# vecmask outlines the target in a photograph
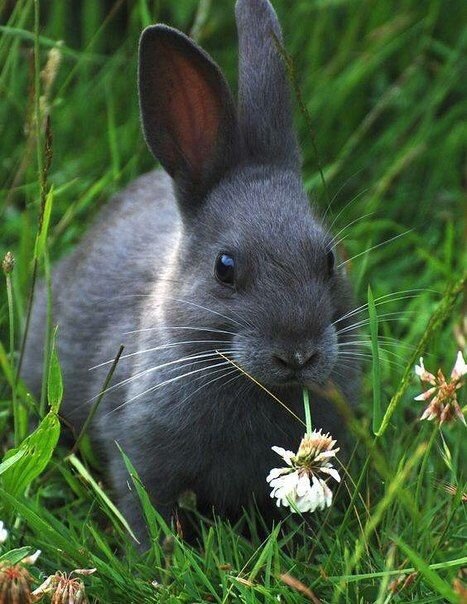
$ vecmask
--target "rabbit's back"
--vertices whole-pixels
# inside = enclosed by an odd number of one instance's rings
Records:
[[[58,349],[64,377],[65,395],[61,411],[75,429],[79,429],[88,414],[91,401],[99,392],[110,366],[106,365],[96,370],[90,368],[115,357],[121,344],[136,340],[127,333],[138,329],[138,311],[150,288],[156,283],[165,263],[165,259],[174,246],[179,228],[179,220],[170,177],[164,172],[157,170],[138,178],[109,202],[76,250],[57,265],[54,270],[52,291],[53,309],[53,324],[58,326]],[[39,396],[42,372],[47,300],[45,288],[42,284],[37,288],[22,373],[35,396]],[[120,363],[113,381],[125,379],[131,370],[129,363]]]

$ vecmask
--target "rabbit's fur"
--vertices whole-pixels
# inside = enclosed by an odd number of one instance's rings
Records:
[[[253,498],[266,514],[273,504],[265,478],[269,470],[280,462],[270,448],[274,445],[297,449],[304,427],[275,400],[216,351],[221,352],[276,395],[294,413],[303,418],[302,387],[333,381],[351,402],[356,394],[358,365],[339,361],[339,346],[346,338],[336,332],[349,324],[350,289],[342,269],[332,268],[332,238],[308,203],[300,175],[300,157],[293,128],[287,77],[279,50],[281,34],[276,16],[268,0],[238,0],[236,9],[239,38],[239,103],[236,109],[226,82],[213,61],[183,34],[165,26],[147,27],[141,38],[139,72],[141,114],[147,143],[164,168],[140,177],[108,205],[76,251],[56,268],[53,280],[54,321],[59,325],[58,346],[66,386],[62,413],[79,433],[121,344],[126,348],[92,425],[91,437],[106,461],[119,504],[140,535],[145,528],[128,487],[128,477],[115,442],[128,454],[160,512],[168,518],[180,493],[193,489],[202,509],[215,508],[218,513],[233,516]],[[34,392],[39,392],[46,307],[44,292],[38,292],[23,373]],[[344,424],[331,403],[311,395],[314,425],[341,436]],[[235,288],[218,281],[213,272],[219,253],[229,254],[235,260]]]

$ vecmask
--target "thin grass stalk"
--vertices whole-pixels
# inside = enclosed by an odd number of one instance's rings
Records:
[[[113,362],[105,379],[103,386],[99,395],[92,407],[74,444],[71,451],[71,455],[77,451],[86,431],[95,415],[104,395],[106,392],[115,371],[124,349],[124,345],[121,345]]]
[[[419,509],[420,497],[422,487],[430,453],[433,445],[435,441],[436,437],[439,432],[439,427],[437,424],[432,431],[430,438],[428,442],[426,450],[424,454],[420,468],[417,479],[417,483],[415,495],[415,502],[418,510]]]
[[[370,285],[368,287],[368,306],[370,326],[372,361],[373,391],[373,416],[372,420],[373,424],[373,431],[376,435],[381,424],[382,413],[381,406],[381,375],[378,336],[378,317],[374,299]]]
[[[388,576],[392,576],[396,577],[402,575],[408,575],[418,570],[414,567],[408,567],[401,569],[387,570],[371,573],[364,573],[354,574],[350,577],[346,577],[346,582],[358,582],[367,579],[381,579]],[[462,557],[442,562],[432,564],[428,565],[431,569],[436,570],[450,568],[462,568],[467,562],[467,556]],[[337,576],[328,576],[327,579],[334,583],[339,582],[343,577],[335,575]]]
[[[388,596],[387,592],[390,579],[390,575],[386,574],[382,579],[379,587],[377,599],[375,604],[385,604],[388,600],[387,601]],[[385,560],[385,569],[393,568],[396,550],[396,549],[393,543],[389,548],[389,550]],[[392,597],[390,593],[388,597]]]
[[[301,418],[300,418],[276,396],[259,382],[252,376],[236,363],[218,350],[215,350],[219,355],[238,369],[238,370],[252,381],[268,394],[305,427],[306,425]]]

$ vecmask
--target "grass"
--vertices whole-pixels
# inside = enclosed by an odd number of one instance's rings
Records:
[[[61,397],[60,365],[53,352],[53,324],[48,344],[51,355],[41,401],[34,401],[16,377],[34,275],[48,279],[51,262],[71,250],[107,199],[127,182],[154,165],[140,133],[135,82],[137,40],[142,27],[160,19],[195,35],[220,64],[234,86],[236,53],[232,3],[188,0],[181,2],[138,0],[127,2],[0,0],[0,125],[2,148],[0,167],[0,257],[11,249],[17,263],[0,289],[0,433],[4,460],[0,466],[0,517],[9,528],[9,538],[0,548],[0,559],[18,560],[28,551],[39,547],[43,552],[30,572],[37,583],[58,569],[97,568],[96,574],[84,578],[89,599],[98,602],[322,602],[460,602],[452,583],[467,564],[465,504],[465,428],[459,423],[439,429],[431,423],[417,421],[424,407],[412,398],[421,388],[413,376],[413,363],[423,354],[428,368],[450,371],[462,338],[463,208],[465,204],[465,152],[467,103],[465,93],[466,10],[463,1],[354,2],[350,0],[275,1],[293,64],[294,83],[299,96],[296,118],[303,150],[305,184],[311,195],[329,217],[360,302],[369,304],[368,322],[361,329],[368,346],[360,406],[348,420],[355,439],[355,451],[332,508],[309,519],[307,531],[288,518],[285,531],[274,530],[264,542],[255,536],[253,513],[245,521],[252,524],[252,540],[242,539],[235,528],[219,521],[202,523],[201,546],[190,547],[164,526],[132,471],[154,539],[151,551],[143,558],[136,552],[126,523],[107,496],[87,455],[79,458],[56,446],[59,428],[56,414]],[[43,419],[39,430],[30,434],[29,422],[39,409]],[[414,573],[408,581],[393,592],[391,582]],[[454,494],[443,489],[443,482],[456,486]]]

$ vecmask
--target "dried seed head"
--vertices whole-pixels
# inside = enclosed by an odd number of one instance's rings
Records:
[[[465,583],[459,578],[454,578],[452,586],[454,591],[459,597],[459,601],[461,604],[467,602],[467,587]]]
[[[68,575],[59,571],[53,575],[49,576],[32,594],[36,601],[47,594],[50,598],[51,604],[88,604],[88,600],[85,593],[85,587],[82,580],[72,576],[73,572],[81,574],[92,574],[96,569],[77,569]]]
[[[15,259],[13,255],[9,250],[5,255],[3,260],[2,263],[2,268],[5,274],[8,274],[12,272],[15,264]]]
[[[47,61],[45,66],[41,73],[41,78],[44,86],[45,96],[48,97],[50,93],[50,90],[56,78],[61,61],[62,57],[62,53],[60,47],[53,47],[48,53]]]
[[[422,415],[420,419],[435,420],[441,424],[446,423],[450,423],[457,419],[466,425],[464,416],[457,399],[457,392],[464,384],[467,371],[467,367],[462,354],[459,350],[449,379],[448,380],[440,369],[438,369],[436,376],[426,370],[423,364],[423,358],[420,358],[420,365],[415,366],[415,372],[422,382],[431,386],[414,399],[418,401],[430,401]]]
[[[458,496],[459,490],[459,489],[456,485],[448,483],[444,483],[441,481],[439,481],[439,485],[444,489],[444,491],[454,497]],[[461,499],[462,503],[467,503],[467,492],[462,491],[461,494]]]
[[[7,604],[31,604],[32,600],[31,589],[30,590],[31,577],[27,570],[20,565],[12,565],[7,561],[0,562],[0,602]]]

